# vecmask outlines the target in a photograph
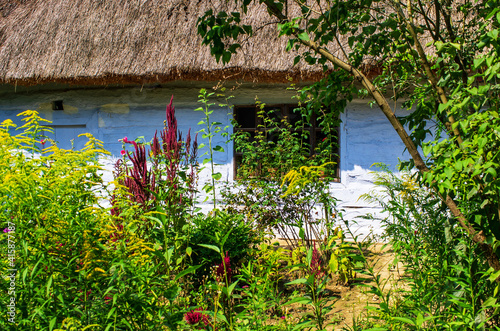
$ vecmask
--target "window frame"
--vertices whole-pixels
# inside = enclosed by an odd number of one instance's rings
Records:
[[[259,105],[252,104],[254,105],[233,105],[233,120],[238,125],[233,125],[233,135],[237,132],[244,132],[255,133],[259,131],[266,131],[258,126],[263,124],[260,117],[258,115]],[[322,133],[322,129],[317,123],[316,115],[313,115],[309,126],[295,131],[296,132],[307,130],[309,132],[308,136],[309,150],[310,148],[309,155],[313,156],[316,147]],[[288,103],[278,103],[274,104],[265,104],[264,109],[266,111],[279,109],[279,120],[286,117],[290,119],[290,114],[294,114],[293,110],[299,107],[298,104]],[[253,120],[254,126],[250,126],[242,127],[240,122],[238,120],[238,110],[253,109]],[[340,152],[340,125],[336,128],[337,144],[337,148],[336,152],[337,156],[337,165],[335,177],[331,182],[339,183],[341,174],[340,169],[340,161],[341,157]],[[233,146],[233,178],[237,178],[237,169],[243,155],[243,152],[238,152],[236,146]],[[300,114],[295,115],[301,120],[300,119]]]

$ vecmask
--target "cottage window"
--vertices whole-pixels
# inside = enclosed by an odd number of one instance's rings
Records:
[[[277,123],[286,118],[288,123],[292,124],[292,131],[302,133],[307,130],[306,135],[302,135],[309,148],[309,156],[313,157],[316,153],[318,145],[326,138],[327,134],[319,124],[315,115],[307,125],[297,126],[301,119],[301,115],[299,111],[294,111],[299,107],[295,104],[277,104],[273,105],[266,105],[263,109],[265,114],[270,114]],[[247,132],[252,141],[258,132],[264,132],[267,130],[264,126],[262,118],[258,114],[260,107],[253,105],[234,106],[234,119],[235,121],[234,132]],[[242,161],[245,150],[242,151],[236,144],[234,147],[234,174],[236,179],[238,168]],[[335,147],[332,152],[332,160],[338,164],[338,147]],[[338,144],[339,138],[339,129],[335,128],[333,134]],[[276,135],[268,134],[267,140],[277,141]],[[338,166],[336,172],[336,177],[339,178]]]
[[[52,110],[64,110],[63,101],[64,100],[54,100],[56,101],[52,101]]]

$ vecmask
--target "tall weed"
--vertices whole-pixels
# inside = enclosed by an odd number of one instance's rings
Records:
[[[398,295],[379,292],[373,293],[381,297],[388,295],[387,299],[374,310],[389,329],[418,329],[427,328],[457,330],[480,330],[496,328],[498,321],[496,296],[499,286],[493,281],[495,278],[478,248],[457,225],[455,220],[447,213],[444,205],[433,193],[421,188],[417,178],[407,173],[399,177],[386,170],[376,174],[376,184],[384,190],[363,196],[368,200],[380,203],[389,216],[383,220],[386,240],[390,243],[398,261],[403,262],[405,273],[402,280],[407,288]]]

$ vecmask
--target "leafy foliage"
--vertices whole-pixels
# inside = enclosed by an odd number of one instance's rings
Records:
[[[303,61],[311,65],[321,65],[325,73],[335,81],[342,76],[344,84],[330,85],[322,82],[320,92],[311,99],[325,98],[340,102],[340,107],[345,107],[345,101],[357,96],[370,96],[387,118],[400,137],[412,159],[403,163],[403,168],[419,170],[411,182],[419,189],[426,187],[425,193],[402,191],[407,200],[389,194],[389,202],[380,201],[398,221],[387,228],[394,245],[413,274],[412,284],[414,290],[400,310],[390,305],[389,298],[377,286],[373,291],[383,299],[378,310],[383,316],[392,316],[390,328],[418,329],[433,325],[437,328],[485,328],[497,312],[493,308],[498,290],[487,278],[496,279],[500,271],[499,250],[500,208],[498,175],[500,167],[499,160],[498,81],[500,77],[499,42],[500,11],[497,0],[471,1],[400,1],[370,0],[327,1],[245,0],[235,2],[242,17],[249,10],[252,2],[265,6],[280,36],[287,41],[286,49],[298,52],[293,64]],[[244,19],[228,21],[219,15],[217,23],[211,18],[218,13],[207,12],[198,22],[204,43],[210,46],[214,54],[226,53],[216,59],[227,63],[238,49],[231,46],[250,36],[258,27],[243,28]],[[413,112],[404,118],[395,117],[397,102]],[[412,223],[403,220],[409,216]],[[473,288],[479,295],[471,294]],[[447,315],[452,310],[456,316]],[[442,259],[434,259],[433,254]]]

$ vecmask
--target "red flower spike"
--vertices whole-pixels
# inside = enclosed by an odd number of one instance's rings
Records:
[[[228,252],[226,252],[226,256],[224,258],[222,263],[217,266],[216,274],[217,276],[217,280],[220,281],[226,281],[226,279],[225,275],[227,275],[227,279],[229,283],[231,280],[232,273],[232,269],[230,267],[230,258],[228,254]]]
[[[316,247],[315,245],[312,253],[312,257],[310,267],[310,274],[312,275],[314,274],[316,279],[320,279],[324,276],[324,272],[322,267],[321,258],[319,252]]]

